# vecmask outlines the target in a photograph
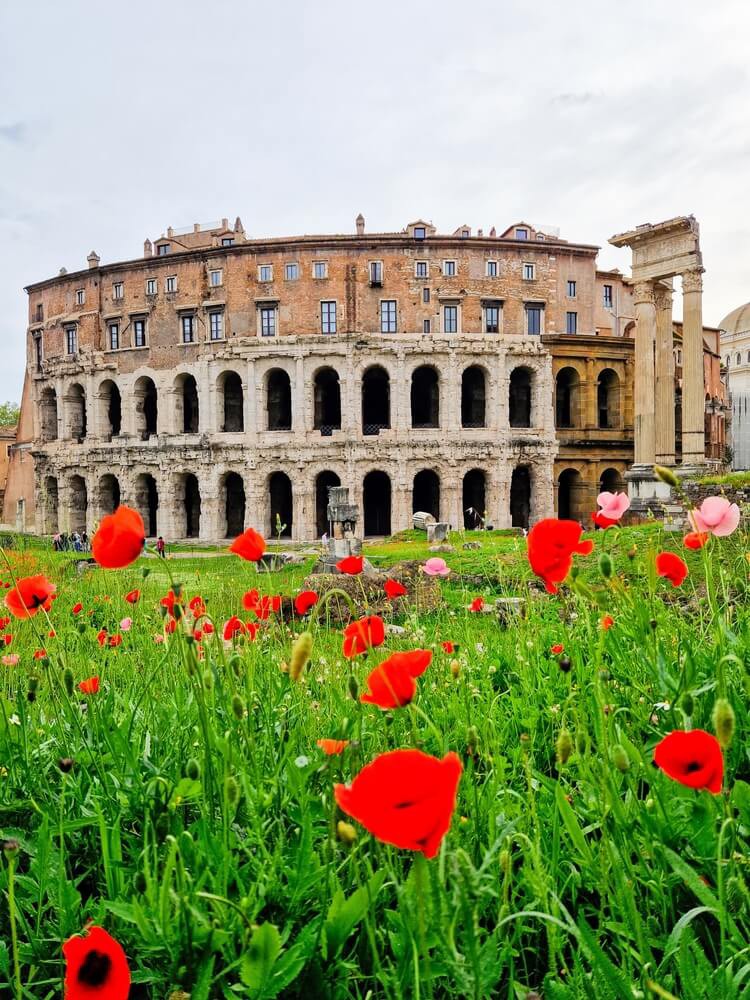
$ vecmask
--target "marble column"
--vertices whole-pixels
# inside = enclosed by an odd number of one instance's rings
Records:
[[[637,282],[634,287],[634,299],[636,319],[635,348],[635,378],[634,461],[636,465],[652,465],[655,460],[654,359],[654,350],[656,331],[656,310],[653,284],[649,282]]]
[[[675,462],[675,387],[672,315],[672,289],[665,284],[659,284],[655,288],[656,323],[655,392],[655,459],[658,464],[671,467]]]
[[[683,325],[682,408],[682,465],[699,465],[705,462],[704,424],[705,418],[703,356],[702,289],[702,274],[700,269],[682,274],[683,304]]]

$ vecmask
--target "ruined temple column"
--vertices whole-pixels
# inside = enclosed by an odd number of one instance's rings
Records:
[[[673,333],[672,320],[672,289],[663,283],[655,286],[656,323],[655,436],[655,459],[658,464],[671,467],[675,462],[675,412],[674,401],[675,395]]]
[[[705,459],[704,428],[705,415],[703,357],[702,284],[702,270],[686,271],[682,276],[683,302],[683,322],[682,411],[682,461],[684,465],[702,465]]]
[[[634,284],[634,299],[636,318],[635,349],[635,374],[634,461],[636,465],[653,465],[655,458],[654,365],[654,348],[656,333],[656,309],[652,282],[645,281]]]

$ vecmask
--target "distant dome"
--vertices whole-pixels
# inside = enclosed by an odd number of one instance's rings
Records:
[[[731,334],[750,332],[750,301],[734,310],[724,317],[719,324],[719,328]]]

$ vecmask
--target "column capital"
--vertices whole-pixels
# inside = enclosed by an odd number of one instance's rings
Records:
[[[684,272],[681,276],[682,280],[682,286],[683,294],[686,292],[701,292],[703,287],[702,274],[703,268]]]
[[[654,299],[656,307],[659,310],[671,309],[673,300],[673,291],[672,289],[660,284],[654,288]]]
[[[655,298],[654,284],[650,281],[639,281],[634,284],[634,304],[646,303],[647,304],[654,304]]]

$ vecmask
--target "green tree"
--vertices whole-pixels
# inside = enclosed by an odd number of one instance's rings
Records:
[[[7,401],[0,404],[0,426],[4,427],[14,425],[18,423],[20,411],[20,405],[14,402]]]

